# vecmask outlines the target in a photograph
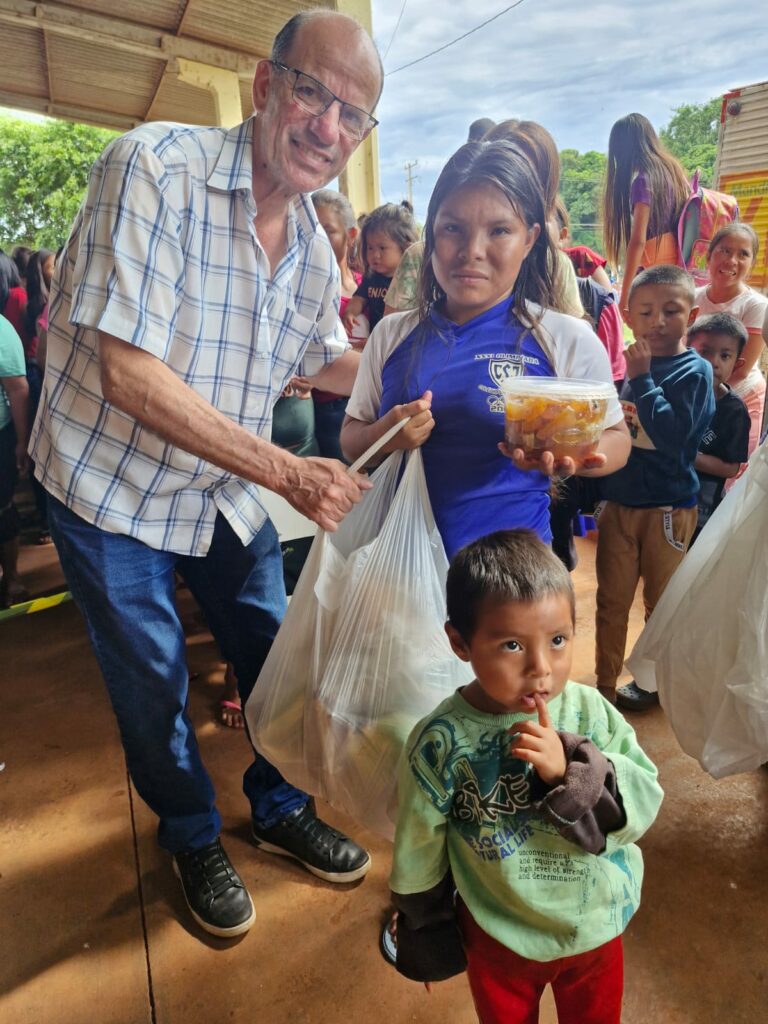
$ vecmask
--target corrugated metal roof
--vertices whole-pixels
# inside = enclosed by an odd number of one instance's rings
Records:
[[[723,116],[721,123],[716,174],[719,188],[737,197],[739,204],[741,218],[753,227],[760,241],[760,251],[748,283],[753,287],[765,290],[768,286],[768,81],[735,90],[724,97]]]
[[[268,0],[120,0],[73,0],[69,2],[36,3],[32,0],[0,0],[0,104],[125,130],[149,118],[215,124],[215,108],[208,91],[178,81],[174,62],[177,57],[237,72],[243,116],[252,113],[250,79],[257,60],[266,55],[277,30],[297,11],[314,7],[337,8],[336,0]]]

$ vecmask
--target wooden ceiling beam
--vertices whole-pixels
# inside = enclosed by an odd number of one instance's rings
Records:
[[[0,90],[0,105],[16,109],[28,110],[48,116],[101,127],[109,127],[124,132],[141,124],[142,120],[107,112],[97,109],[50,101],[45,97],[39,97],[8,91]]]
[[[258,55],[202,42],[147,28],[125,20],[78,11],[57,3],[36,3],[23,0],[4,0],[0,13],[0,25],[37,30],[71,38],[150,59],[166,61],[180,57],[233,71],[242,79],[252,79]]]

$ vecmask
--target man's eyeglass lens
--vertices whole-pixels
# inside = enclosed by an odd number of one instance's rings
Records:
[[[362,141],[379,122],[365,111],[340,99],[318,80],[300,71],[273,61],[273,65],[282,71],[289,72],[295,76],[292,92],[293,98],[306,112],[320,117],[331,105],[334,101],[339,101],[340,109],[339,129],[349,137]]]

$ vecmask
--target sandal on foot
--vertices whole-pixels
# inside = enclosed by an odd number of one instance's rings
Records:
[[[241,704],[235,701],[223,699],[219,701],[220,717],[220,723],[229,728],[240,729],[244,729],[244,718]]]

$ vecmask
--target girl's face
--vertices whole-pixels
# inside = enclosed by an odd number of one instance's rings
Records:
[[[316,212],[320,224],[326,232],[338,264],[341,265],[346,258],[350,239],[339,211],[334,207],[325,205],[317,207]]]
[[[733,231],[722,237],[713,250],[708,260],[708,267],[711,283],[727,290],[733,289],[738,290],[746,283],[755,261],[751,238],[747,233],[740,231]]]
[[[492,184],[467,185],[450,194],[439,207],[435,220],[432,265],[438,283],[446,295],[445,314],[455,322],[461,324],[481,314],[511,295],[521,267],[540,233],[540,226],[536,224],[529,228],[517,214],[504,194]]]
[[[50,289],[53,274],[55,266],[55,254],[51,253],[41,265],[41,271],[47,288]]]
[[[366,241],[365,258],[368,268],[372,271],[391,278],[394,274],[402,256],[402,251],[397,243],[387,234],[381,230],[374,230],[366,233]]]

